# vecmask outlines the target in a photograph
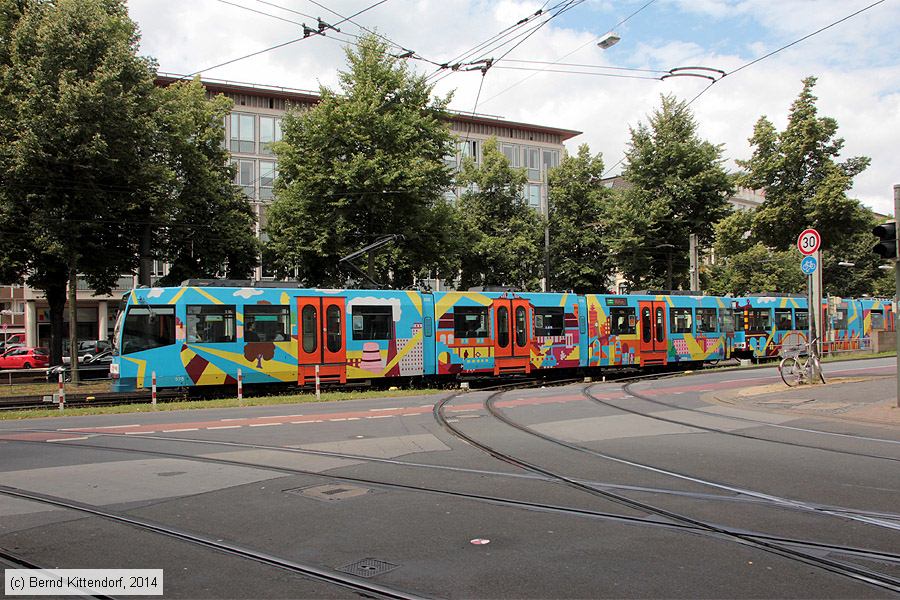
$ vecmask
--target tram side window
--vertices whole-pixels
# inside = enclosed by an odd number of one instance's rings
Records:
[[[235,341],[235,317],[236,311],[234,305],[188,305],[186,309],[187,315],[187,339],[189,343],[199,342],[204,343],[225,343]]]
[[[881,310],[870,310],[871,324],[871,328],[874,330],[881,330],[885,329],[884,318],[884,312]]]
[[[807,310],[795,310],[795,329],[802,331],[807,331],[809,328],[809,315]]]
[[[749,328],[752,331],[756,331],[765,332],[769,331],[771,327],[772,313],[771,309],[750,309]]]
[[[610,333],[613,335],[632,335],[636,333],[636,315],[635,308],[610,308]]]
[[[734,312],[735,329],[741,331],[745,329],[745,325],[747,321],[744,310],[743,309],[739,309]]]
[[[689,308],[670,308],[670,325],[671,333],[692,333],[692,310]]]
[[[534,335],[538,336],[555,337],[564,335],[564,307],[536,307],[534,315]]]
[[[719,309],[719,328],[720,332],[729,333],[733,333],[735,330],[735,316],[733,310],[728,308]]]
[[[717,310],[714,308],[696,308],[697,318],[697,331],[703,333],[708,333],[717,332]]]
[[[848,325],[848,311],[845,309],[838,309],[835,316],[832,321],[832,328],[836,330],[843,330],[847,329]]]
[[[488,307],[456,307],[454,310],[454,335],[455,339],[466,338],[485,338],[489,336],[488,327]]]
[[[792,330],[792,317],[790,309],[775,309],[775,322],[779,331]]]
[[[246,342],[271,342],[286,341],[290,339],[290,307],[278,305],[247,305],[244,309],[244,338]]]
[[[124,322],[121,354],[129,354],[173,344],[175,343],[175,308],[171,306],[157,306],[151,307],[133,306],[128,309]]]
[[[352,310],[352,340],[387,340],[392,339],[393,310],[391,306],[371,305],[355,305]]]

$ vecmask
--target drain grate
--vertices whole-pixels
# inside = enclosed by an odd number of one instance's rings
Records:
[[[359,486],[349,485],[335,485],[321,485],[303,488],[297,488],[284,490],[285,493],[289,493],[327,502],[335,502],[366,495],[372,493],[372,489]]]
[[[399,565],[371,558],[367,558],[336,569],[339,571],[365,578],[369,578],[389,572],[399,567]]]

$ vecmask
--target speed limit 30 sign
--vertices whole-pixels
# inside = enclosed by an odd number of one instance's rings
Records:
[[[821,236],[817,230],[810,228],[803,231],[799,236],[797,242],[797,246],[800,252],[805,255],[812,255],[818,250],[821,244]]]

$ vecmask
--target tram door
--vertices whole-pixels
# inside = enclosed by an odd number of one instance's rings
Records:
[[[531,368],[530,345],[532,334],[532,308],[528,300],[520,299],[498,298],[493,301],[494,323],[494,374],[516,372],[529,373]]]
[[[638,301],[641,327],[640,348],[640,365],[665,365],[667,361],[667,348],[666,303],[662,301]]]
[[[345,324],[346,314],[345,297],[297,297],[297,313],[299,317],[298,363],[298,385],[305,385],[315,382],[315,372],[318,365],[320,381],[346,383],[346,353]]]

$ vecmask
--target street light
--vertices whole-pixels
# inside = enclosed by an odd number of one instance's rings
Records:
[[[837,264],[840,266],[847,267],[855,267],[855,263],[851,262],[841,261]]]
[[[609,32],[602,36],[597,43],[597,46],[604,50],[609,48],[619,42],[621,38],[615,32]]]

